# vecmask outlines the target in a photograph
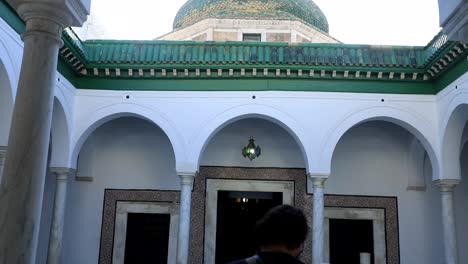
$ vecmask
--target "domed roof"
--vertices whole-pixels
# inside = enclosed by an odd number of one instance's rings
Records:
[[[206,18],[245,19],[286,20],[298,20],[308,25],[328,33],[329,29],[328,23],[326,17],[317,5],[311,0],[188,0],[181,8],[176,15],[173,26],[175,30],[177,29],[192,25]]]

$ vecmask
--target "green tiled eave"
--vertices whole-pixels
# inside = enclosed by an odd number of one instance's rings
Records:
[[[361,92],[418,94],[435,94],[451,82],[467,71],[468,45],[457,42],[448,41],[446,35],[439,33],[426,47],[331,44],[300,44],[253,42],[214,42],[168,41],[100,40],[81,41],[70,28],[63,32],[64,47],[60,50],[59,71],[79,89],[142,90],[217,90],[221,91],[258,90]],[[24,24],[4,0],[0,0],[0,16],[20,34],[24,29]]]
[[[145,41],[124,42],[118,41],[96,41],[85,41],[83,44],[88,61],[92,64],[96,64],[117,67],[124,64],[133,65],[159,64],[214,65],[231,65],[236,68],[245,65],[318,65],[352,66],[373,67],[383,67],[420,68],[424,67],[426,60],[426,54],[424,49],[419,47],[402,47],[332,44],[306,44],[234,42],[203,42]]]

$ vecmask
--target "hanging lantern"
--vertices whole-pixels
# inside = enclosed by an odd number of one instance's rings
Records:
[[[261,155],[261,150],[260,146],[256,146],[254,142],[256,141],[251,137],[247,146],[242,149],[242,154],[244,157],[245,158],[249,158],[250,160],[251,161]]]

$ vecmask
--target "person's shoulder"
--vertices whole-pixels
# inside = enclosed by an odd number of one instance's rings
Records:
[[[238,260],[231,262],[227,263],[229,264],[247,264],[246,260],[244,259],[240,259],[242,260]]]

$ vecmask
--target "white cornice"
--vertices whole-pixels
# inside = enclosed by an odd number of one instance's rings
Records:
[[[33,18],[39,18],[52,20],[64,27],[75,26],[81,26],[87,18],[90,9],[86,7],[81,0],[33,0],[35,1],[27,0],[7,0],[9,4],[13,7],[22,19],[26,21]]]

